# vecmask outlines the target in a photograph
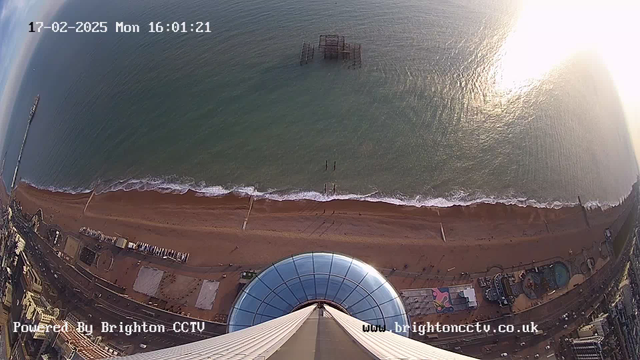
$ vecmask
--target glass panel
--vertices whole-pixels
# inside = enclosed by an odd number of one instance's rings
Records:
[[[397,295],[395,291],[389,283],[386,283],[380,287],[372,293],[373,298],[376,299],[376,300],[379,304],[384,303],[396,297]]]
[[[263,302],[259,307],[256,314],[261,315],[265,313],[265,310],[267,306],[267,304]]]
[[[261,301],[244,292],[243,292],[240,297],[236,303],[236,307],[237,307],[250,312],[255,312],[257,309]]]
[[[278,263],[274,265],[277,269],[280,276],[286,281],[290,280],[292,278],[297,277],[297,273],[292,258],[287,258]]]
[[[262,272],[259,276],[258,279],[262,281],[268,288],[273,289],[277,288],[283,281],[278,273],[273,266]]]
[[[375,318],[379,318],[382,319],[384,317],[382,313],[382,312],[378,306],[374,307],[372,309],[375,313],[376,314]]]
[[[379,305],[383,313],[385,318],[403,313],[404,311],[399,299],[395,299]]]
[[[279,297],[274,293],[273,292],[273,297],[265,301],[266,302],[271,305],[283,311],[284,313],[288,313],[292,308],[292,306],[288,304]]]
[[[342,255],[334,254],[332,267],[331,269],[331,273],[334,274],[342,276],[346,276],[348,270],[352,262],[352,259],[344,256]]]
[[[257,315],[255,321],[255,323],[256,325],[273,319],[275,318],[265,315]]]
[[[299,303],[305,302],[308,300],[305,292],[298,278],[294,278],[296,279],[288,280],[287,284],[291,290],[298,300]]]
[[[363,321],[367,322],[368,320],[377,319],[378,317],[377,313],[372,308],[358,313],[354,313],[353,316]]]
[[[349,308],[355,305],[363,299],[369,295],[366,290],[358,286],[355,290],[351,295],[347,297],[343,303],[349,312]]]
[[[304,254],[293,257],[296,267],[299,275],[312,274],[313,272],[313,265],[312,254]]]
[[[316,289],[317,298],[320,299],[325,299],[325,294],[326,294],[329,277],[328,275],[316,275],[315,277]]]
[[[353,262],[346,276],[357,283],[360,283],[368,272],[368,269],[362,265],[362,263],[358,261],[353,261]]]
[[[261,300],[272,291],[263,283],[258,279],[254,279],[251,283],[249,288],[248,288],[244,291]]]
[[[377,289],[386,282],[386,279],[382,278],[379,274],[375,269],[371,269],[374,271],[369,272],[367,275],[360,284],[362,286],[368,290],[368,291],[372,292]]]
[[[289,289],[286,284],[282,284],[280,287],[275,290],[276,293],[286,301],[289,305],[294,306],[298,305],[300,302],[293,294]]]
[[[349,311],[350,311],[350,307],[359,302],[365,297],[369,295],[362,289],[356,286],[355,291],[354,291],[342,302],[343,306]],[[345,285],[347,282],[349,281],[345,281]]]
[[[266,296],[263,302],[267,304],[272,304],[274,300],[274,298],[277,298],[277,295],[273,292]],[[283,310],[282,307],[281,310]]]
[[[249,326],[237,325],[230,325],[229,328],[229,332],[232,332],[244,329],[248,327]]]
[[[342,284],[334,300],[336,302],[342,304],[346,298],[353,291],[356,286],[355,284],[348,280],[345,280]]]
[[[314,277],[313,275],[305,275],[307,276],[302,276],[300,279],[303,285],[305,293],[306,293],[308,300],[312,300],[316,298],[315,282]]]
[[[235,325],[246,325],[250,326],[253,325],[253,321],[255,314],[237,308],[233,310],[233,314],[232,318],[230,322],[231,323]]]
[[[373,299],[369,296],[366,297],[353,305],[352,305],[347,309],[351,314],[355,314],[371,308],[376,307],[376,305]]]
[[[273,317],[273,318],[278,317],[284,315],[283,311],[270,305],[267,305],[262,313],[262,315],[265,315]]]
[[[330,271],[332,260],[332,255],[325,253],[314,253],[313,256],[315,273],[318,274],[324,274],[324,273],[328,274]]]
[[[330,276],[329,279],[329,283],[326,295],[326,299],[331,300],[335,299],[335,298],[340,287],[343,281],[343,279],[335,276]]]

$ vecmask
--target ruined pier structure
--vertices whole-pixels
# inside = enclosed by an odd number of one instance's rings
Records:
[[[343,60],[349,63],[349,68],[358,68],[362,66],[362,57],[361,44],[355,43],[347,43],[344,36],[340,35],[320,35],[319,40],[318,49],[322,54],[324,59],[332,59]],[[309,61],[313,60],[315,49],[309,42],[303,42],[300,60],[300,65],[308,64]]]

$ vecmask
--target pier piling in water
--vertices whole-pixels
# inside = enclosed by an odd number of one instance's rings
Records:
[[[308,62],[313,60],[314,54],[314,46],[307,42],[303,42],[302,47],[300,58],[300,65],[308,64]]]
[[[319,38],[318,48],[324,59],[332,59],[343,60],[350,65],[347,67],[353,69],[362,67],[362,55],[361,44],[357,43],[347,43],[344,36],[336,34],[330,34],[328,35],[320,35]],[[303,40],[300,56],[300,66],[307,64],[314,59],[315,46]]]

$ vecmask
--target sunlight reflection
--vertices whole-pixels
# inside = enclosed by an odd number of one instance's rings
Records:
[[[627,1],[617,1],[539,0],[525,2],[518,21],[504,42],[496,57],[493,72],[496,89],[506,95],[525,92],[546,76],[555,67],[577,52],[587,50],[594,50],[603,58],[619,90],[623,89],[637,91],[637,84],[633,80],[633,87],[630,80],[637,77],[638,72],[634,63],[638,61],[636,56],[629,56],[629,51],[637,52],[632,28],[637,20],[638,8],[637,2]]]

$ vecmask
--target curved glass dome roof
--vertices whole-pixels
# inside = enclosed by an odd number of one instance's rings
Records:
[[[403,304],[396,291],[379,272],[369,265],[359,260],[342,255],[329,253],[306,253],[287,258],[274,264],[263,271],[243,289],[237,298],[229,316],[228,331],[232,332],[256,325],[289,313],[307,303],[326,302],[365,322],[376,325],[385,325],[387,329],[395,332],[395,323],[403,327],[409,323]],[[408,332],[398,332],[402,335],[408,336]]]

